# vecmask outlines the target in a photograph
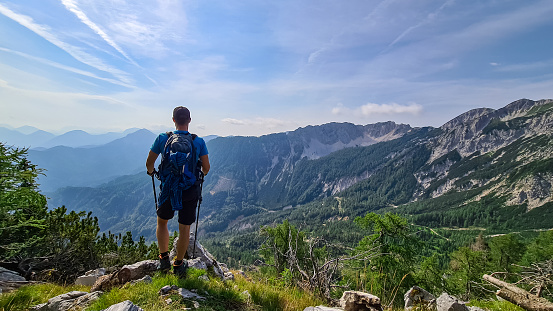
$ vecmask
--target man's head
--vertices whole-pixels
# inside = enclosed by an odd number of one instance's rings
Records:
[[[179,106],[173,109],[173,120],[176,124],[177,125],[185,125],[189,124],[191,120],[190,116],[190,112],[187,108],[182,106]]]

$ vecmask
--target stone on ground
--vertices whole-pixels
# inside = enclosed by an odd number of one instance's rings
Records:
[[[404,306],[405,310],[410,310],[415,307],[419,307],[429,309],[435,309],[436,302],[436,298],[432,294],[421,288],[417,286],[413,286],[410,290],[405,293],[404,298],[405,304]]]

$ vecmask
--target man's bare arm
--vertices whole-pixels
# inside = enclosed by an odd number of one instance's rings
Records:
[[[154,172],[155,168],[155,162],[158,156],[159,155],[150,150],[146,161],[146,165],[148,174],[150,175]]]
[[[206,154],[207,155],[200,156],[200,158],[202,165],[202,172],[205,174],[203,175],[207,175],[210,169],[210,165],[208,155]]]

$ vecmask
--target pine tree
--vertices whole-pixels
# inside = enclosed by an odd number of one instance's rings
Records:
[[[27,149],[12,148],[0,142],[0,258],[9,258],[15,255],[28,255],[43,239],[44,224],[47,211],[46,198],[37,191],[36,177],[43,172],[26,159]]]

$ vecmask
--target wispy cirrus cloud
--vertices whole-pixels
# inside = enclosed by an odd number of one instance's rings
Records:
[[[0,13],[18,23],[64,51],[80,62],[94,68],[111,74],[119,80],[127,84],[133,84],[128,74],[121,70],[108,65],[103,61],[97,57],[84,51],[80,48],[67,43],[63,41],[56,36],[50,27],[36,23],[34,21],[31,17],[17,13],[0,3]]]
[[[97,28],[101,28],[108,38],[122,50],[135,57],[139,56],[158,59],[181,53],[175,46],[181,44],[188,36],[187,26],[188,24],[186,7],[188,3],[184,1],[166,0],[136,0],[132,1],[122,0],[117,1],[107,0],[84,1],[74,0],[61,0],[74,4],[78,4],[78,8],[81,12],[85,12],[88,19],[94,22]]]
[[[91,21],[87,15],[81,10],[77,4],[77,1],[73,0],[61,0],[62,4],[70,11],[76,15],[80,20],[98,35],[106,42],[112,47],[120,53],[126,59],[135,66],[140,67],[112,38],[103,30],[95,23]]]
[[[105,78],[92,73],[87,71],[64,65],[51,61],[47,59],[37,57],[24,53],[0,47],[0,51],[17,55],[36,62],[44,64],[49,66],[67,71],[73,73],[92,78],[104,81],[113,84],[118,85],[129,88],[134,88],[134,86],[130,84],[125,83],[115,79]]]
[[[447,0],[445,3],[440,6],[437,10],[432,13],[428,14],[425,19],[414,25],[409,27],[390,43],[387,49],[389,49],[400,41],[410,33],[416,29],[426,25],[432,22],[440,13],[442,11],[447,7],[452,5],[453,4],[455,0]]]

